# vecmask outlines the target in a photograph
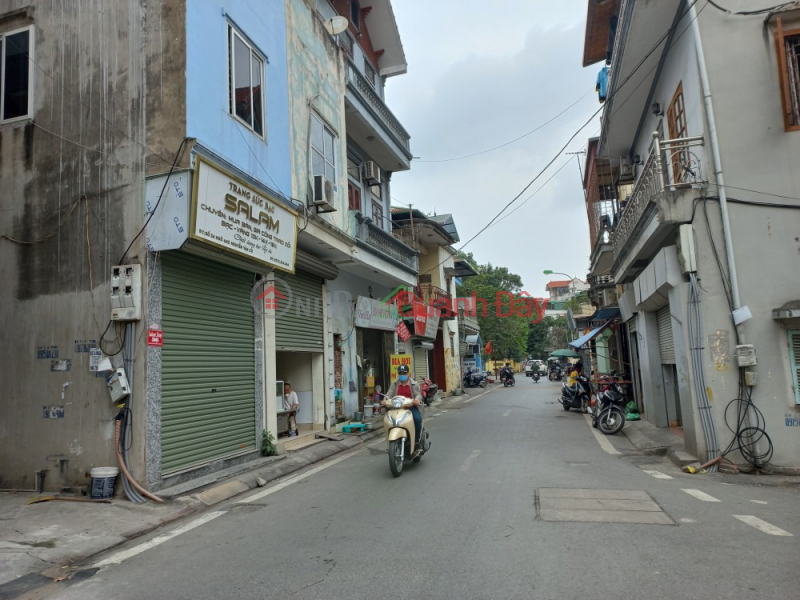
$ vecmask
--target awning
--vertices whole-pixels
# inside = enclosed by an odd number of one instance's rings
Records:
[[[590,341],[598,334],[612,323],[613,319],[608,319],[604,324],[600,326],[595,328],[588,333],[581,337],[576,340],[569,342],[569,345],[575,348],[580,348]]]
[[[620,316],[620,309],[616,306],[611,306],[609,307],[605,307],[598,309],[590,318],[589,316],[589,321],[604,321],[613,319]]]

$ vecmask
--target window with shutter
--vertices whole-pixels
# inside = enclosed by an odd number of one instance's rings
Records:
[[[360,193],[360,189],[352,183],[348,183],[348,187],[349,209],[354,210],[361,211]]]
[[[796,404],[800,404],[800,330],[788,331],[791,364],[790,364],[794,388]]]
[[[775,37],[776,51],[779,73],[779,78],[785,131],[800,131],[800,29],[788,30],[783,29],[782,19],[778,17]]]

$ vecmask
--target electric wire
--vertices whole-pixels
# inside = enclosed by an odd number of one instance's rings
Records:
[[[800,6],[800,2],[795,1],[793,2],[787,2],[776,6],[760,9],[749,11],[732,11],[722,6],[713,0],[707,0],[707,2],[717,9],[730,15],[739,16],[754,16],[769,13],[793,6]]]

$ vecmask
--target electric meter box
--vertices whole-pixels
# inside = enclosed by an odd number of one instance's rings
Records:
[[[124,368],[116,368],[106,380],[111,398],[111,402],[117,402],[129,396],[130,392],[129,384],[125,372]]]
[[[142,267],[138,264],[112,266],[111,283],[111,321],[136,321],[141,319],[142,307]]]
[[[754,345],[736,345],[736,355],[738,367],[742,367],[757,366],[757,361],[756,354]]]

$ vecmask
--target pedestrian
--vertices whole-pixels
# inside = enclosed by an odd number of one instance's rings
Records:
[[[293,437],[297,435],[297,426],[296,415],[299,408],[299,401],[296,392],[292,391],[290,382],[286,381],[284,384],[284,391],[283,406],[284,410],[291,411],[288,418],[289,426],[289,436]]]

